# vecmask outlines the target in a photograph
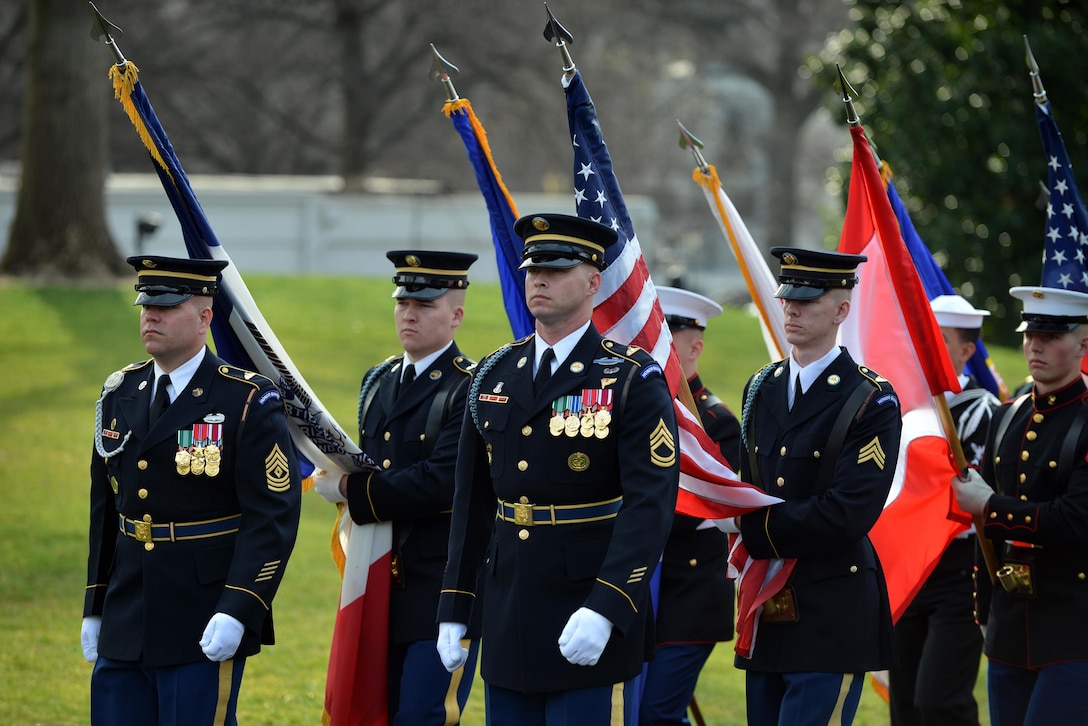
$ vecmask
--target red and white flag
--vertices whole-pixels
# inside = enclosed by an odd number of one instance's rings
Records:
[[[866,365],[890,381],[899,397],[903,418],[903,431],[893,487],[880,517],[869,535],[879,556],[887,583],[893,619],[900,617],[955,535],[965,530],[965,516],[954,503],[950,482],[957,472],[933,397],[961,390],[923,286],[903,239],[882,179],[862,126],[851,127],[854,149],[846,217],[838,251],[867,256],[853,294],[851,313],[840,328],[840,339],[859,363]]]

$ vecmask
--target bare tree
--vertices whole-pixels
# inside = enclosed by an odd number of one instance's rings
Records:
[[[106,228],[104,209],[103,172],[105,165],[104,125],[105,95],[95,90],[92,78],[96,66],[90,61],[94,47],[87,36],[89,24],[86,9],[67,0],[30,0],[25,109],[23,128],[21,186],[7,250],[0,264],[0,271],[27,277],[93,278],[120,273],[124,268]]]

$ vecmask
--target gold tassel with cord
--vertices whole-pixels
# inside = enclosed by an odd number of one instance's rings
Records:
[[[503,181],[501,175],[494,162],[487,138],[487,134],[478,118],[475,114],[468,99],[461,98],[455,101],[447,101],[444,105],[442,111],[447,118],[457,111],[464,111],[468,116],[470,123],[482,152],[491,170],[497,185],[502,192],[515,219],[519,216],[516,205]]]
[[[115,64],[110,68],[109,75],[113,83],[116,99],[120,101],[125,111],[138,133],[144,145],[158,165],[173,179],[172,175],[161,155],[133,102],[131,96],[138,78],[138,68],[129,60],[123,66]]]

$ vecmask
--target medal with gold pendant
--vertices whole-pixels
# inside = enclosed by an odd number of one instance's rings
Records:
[[[205,462],[205,474],[210,477],[214,477],[218,475],[221,465],[221,451],[213,442],[205,446],[203,450]]]
[[[192,458],[190,464],[191,470],[194,475],[200,475],[204,473],[206,463],[203,454],[203,448],[200,446],[195,446],[192,454]]]
[[[191,470],[191,455],[189,451],[183,448],[178,450],[175,455],[175,459],[176,469],[178,474],[184,476],[189,474]]]

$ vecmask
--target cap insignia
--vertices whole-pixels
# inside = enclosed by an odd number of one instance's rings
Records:
[[[419,267],[421,264],[421,259],[414,255],[409,255],[404,259],[408,265],[412,267]]]
[[[148,259],[142,260],[142,265],[147,268],[151,269],[155,269],[158,265],[153,261]]]
[[[791,253],[783,254],[781,259],[784,264],[789,265],[795,265],[798,261],[796,256]]]
[[[1032,292],[1032,296],[1036,298],[1042,298],[1045,296],[1043,292],[1039,290],[1035,290]]]
[[[547,220],[542,217],[535,217],[532,221],[533,227],[539,231],[545,231],[549,229],[550,225]]]

